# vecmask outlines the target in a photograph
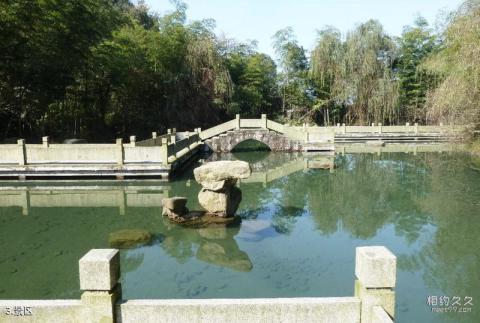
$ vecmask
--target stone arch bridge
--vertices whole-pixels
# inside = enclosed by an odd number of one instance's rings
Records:
[[[255,140],[265,144],[269,147],[271,151],[329,151],[334,150],[334,131],[327,129],[321,129],[316,133],[304,131],[302,127],[293,127],[281,124],[267,119],[264,113],[260,119],[241,119],[239,115],[234,119],[214,127],[199,132],[200,138],[211,151],[218,152],[230,152],[240,143],[247,140]]]

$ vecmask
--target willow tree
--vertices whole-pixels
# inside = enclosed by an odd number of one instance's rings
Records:
[[[360,25],[346,35],[346,40],[342,43],[340,32],[330,27],[320,31],[317,44],[311,55],[311,74],[314,81],[317,100],[314,108],[318,109],[335,110],[336,120],[362,124],[373,122],[395,123],[398,119],[398,85],[393,73],[393,65],[396,47],[394,42],[384,31],[382,25],[377,21],[371,20]]]
[[[361,24],[354,30],[348,33],[345,42],[345,51],[335,92],[338,92],[338,96],[348,107],[347,118],[349,122],[363,123],[377,122],[394,123],[398,115],[398,85],[394,78],[392,67],[394,59],[395,45],[391,38],[385,33],[381,24],[374,20],[370,20],[365,23]]]
[[[431,120],[446,121],[462,123],[480,123],[480,110],[478,104],[480,100],[480,0],[467,0],[459,8],[451,17],[446,29],[443,34],[444,39],[441,50],[436,54],[431,56],[424,65],[429,70],[439,76],[441,80],[438,86],[429,92],[427,99],[428,115]]]
[[[317,44],[311,54],[310,76],[314,84],[315,101],[311,113],[313,114],[322,113],[324,124],[330,124],[330,115],[332,114],[334,121],[339,121],[341,117],[341,105],[338,99],[339,89],[336,85],[339,80],[343,58],[343,45],[341,39],[341,34],[339,30],[333,27],[326,27],[318,32]]]

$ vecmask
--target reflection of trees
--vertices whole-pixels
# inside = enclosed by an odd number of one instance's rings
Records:
[[[144,254],[135,250],[125,250],[127,251],[123,251],[123,253],[121,257],[121,264],[122,272],[126,273],[131,272],[137,269],[143,262],[144,258]]]
[[[337,157],[335,174],[310,171],[307,175],[309,184],[305,185],[309,211],[312,215],[320,231],[325,234],[330,234],[336,232],[340,226],[349,232],[355,237],[365,239],[373,237],[378,229],[389,223],[395,223],[397,233],[406,237],[408,241],[413,241],[418,238],[421,227],[428,222],[428,216],[421,213],[419,208],[416,204],[416,198],[426,190],[425,171],[418,167],[417,159],[403,154],[395,154],[394,158],[387,158],[391,155],[382,155],[382,159],[373,155],[360,154]]]
[[[423,211],[431,214],[437,229],[433,239],[417,254],[406,259],[407,264],[416,269],[421,268],[425,280],[430,287],[442,290],[445,295],[462,297],[469,296],[473,297],[474,305],[480,298],[480,247],[480,177],[478,173],[468,167],[467,156],[436,156],[429,156],[429,164],[431,168],[431,190],[428,195],[423,196],[418,202]],[[458,313],[447,314],[446,320],[455,320],[459,322],[478,322],[478,311],[474,308],[471,314],[464,313],[459,315]]]

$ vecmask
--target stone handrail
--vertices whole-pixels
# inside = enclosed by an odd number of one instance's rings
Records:
[[[132,300],[121,300],[122,288],[119,283],[120,275],[120,254],[118,249],[92,249],[79,260],[80,289],[83,291],[80,300],[0,300],[0,321],[7,323],[18,321],[18,316],[13,313],[22,312],[22,322],[98,322],[109,323],[120,322],[124,323],[137,322],[224,322],[228,321],[257,322],[273,321],[280,322],[393,322],[395,304],[396,258],[389,250],[382,246],[356,247],[355,274],[357,278],[355,282],[355,293],[354,297],[298,298],[218,299]]]
[[[159,146],[136,146],[133,135],[129,144],[124,144],[121,138],[114,144],[49,144],[45,136],[42,144],[25,144],[25,140],[19,139],[17,145],[0,145],[0,164],[25,166],[26,165],[51,164],[117,164],[122,165],[126,163],[162,163]]]
[[[203,140],[213,137],[226,132],[230,130],[236,129],[237,125],[236,121],[238,120],[235,119],[231,120],[221,124],[202,131],[200,133],[200,138]]]
[[[437,125],[420,125],[417,123],[412,124],[408,123],[404,125],[389,126],[385,126],[380,123],[373,123],[369,126],[347,126],[344,124],[338,124],[335,126],[323,127],[333,130],[337,134],[360,133],[370,134],[371,133],[389,133],[398,134],[403,133],[407,134],[438,133],[453,133],[451,134],[460,133],[466,131],[469,127],[465,125],[445,125],[441,124]],[[311,131],[310,129],[314,129],[319,127],[306,127]]]

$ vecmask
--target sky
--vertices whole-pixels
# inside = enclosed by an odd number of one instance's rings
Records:
[[[272,36],[279,30],[288,26],[293,28],[300,44],[307,50],[312,50],[317,35],[316,31],[326,25],[336,26],[343,34],[354,28],[356,24],[366,21],[371,18],[379,20],[389,34],[396,36],[400,35],[404,26],[413,24],[415,17],[419,15],[423,16],[433,25],[439,12],[455,10],[462,0],[183,0],[188,5],[187,16],[189,20],[198,20],[212,17],[216,22],[216,31],[218,35],[224,34],[227,38],[234,38],[240,41],[253,40],[258,40],[258,50],[275,57],[272,45]],[[160,14],[170,11],[174,8],[168,0],[145,0],[146,4],[154,11]]]

